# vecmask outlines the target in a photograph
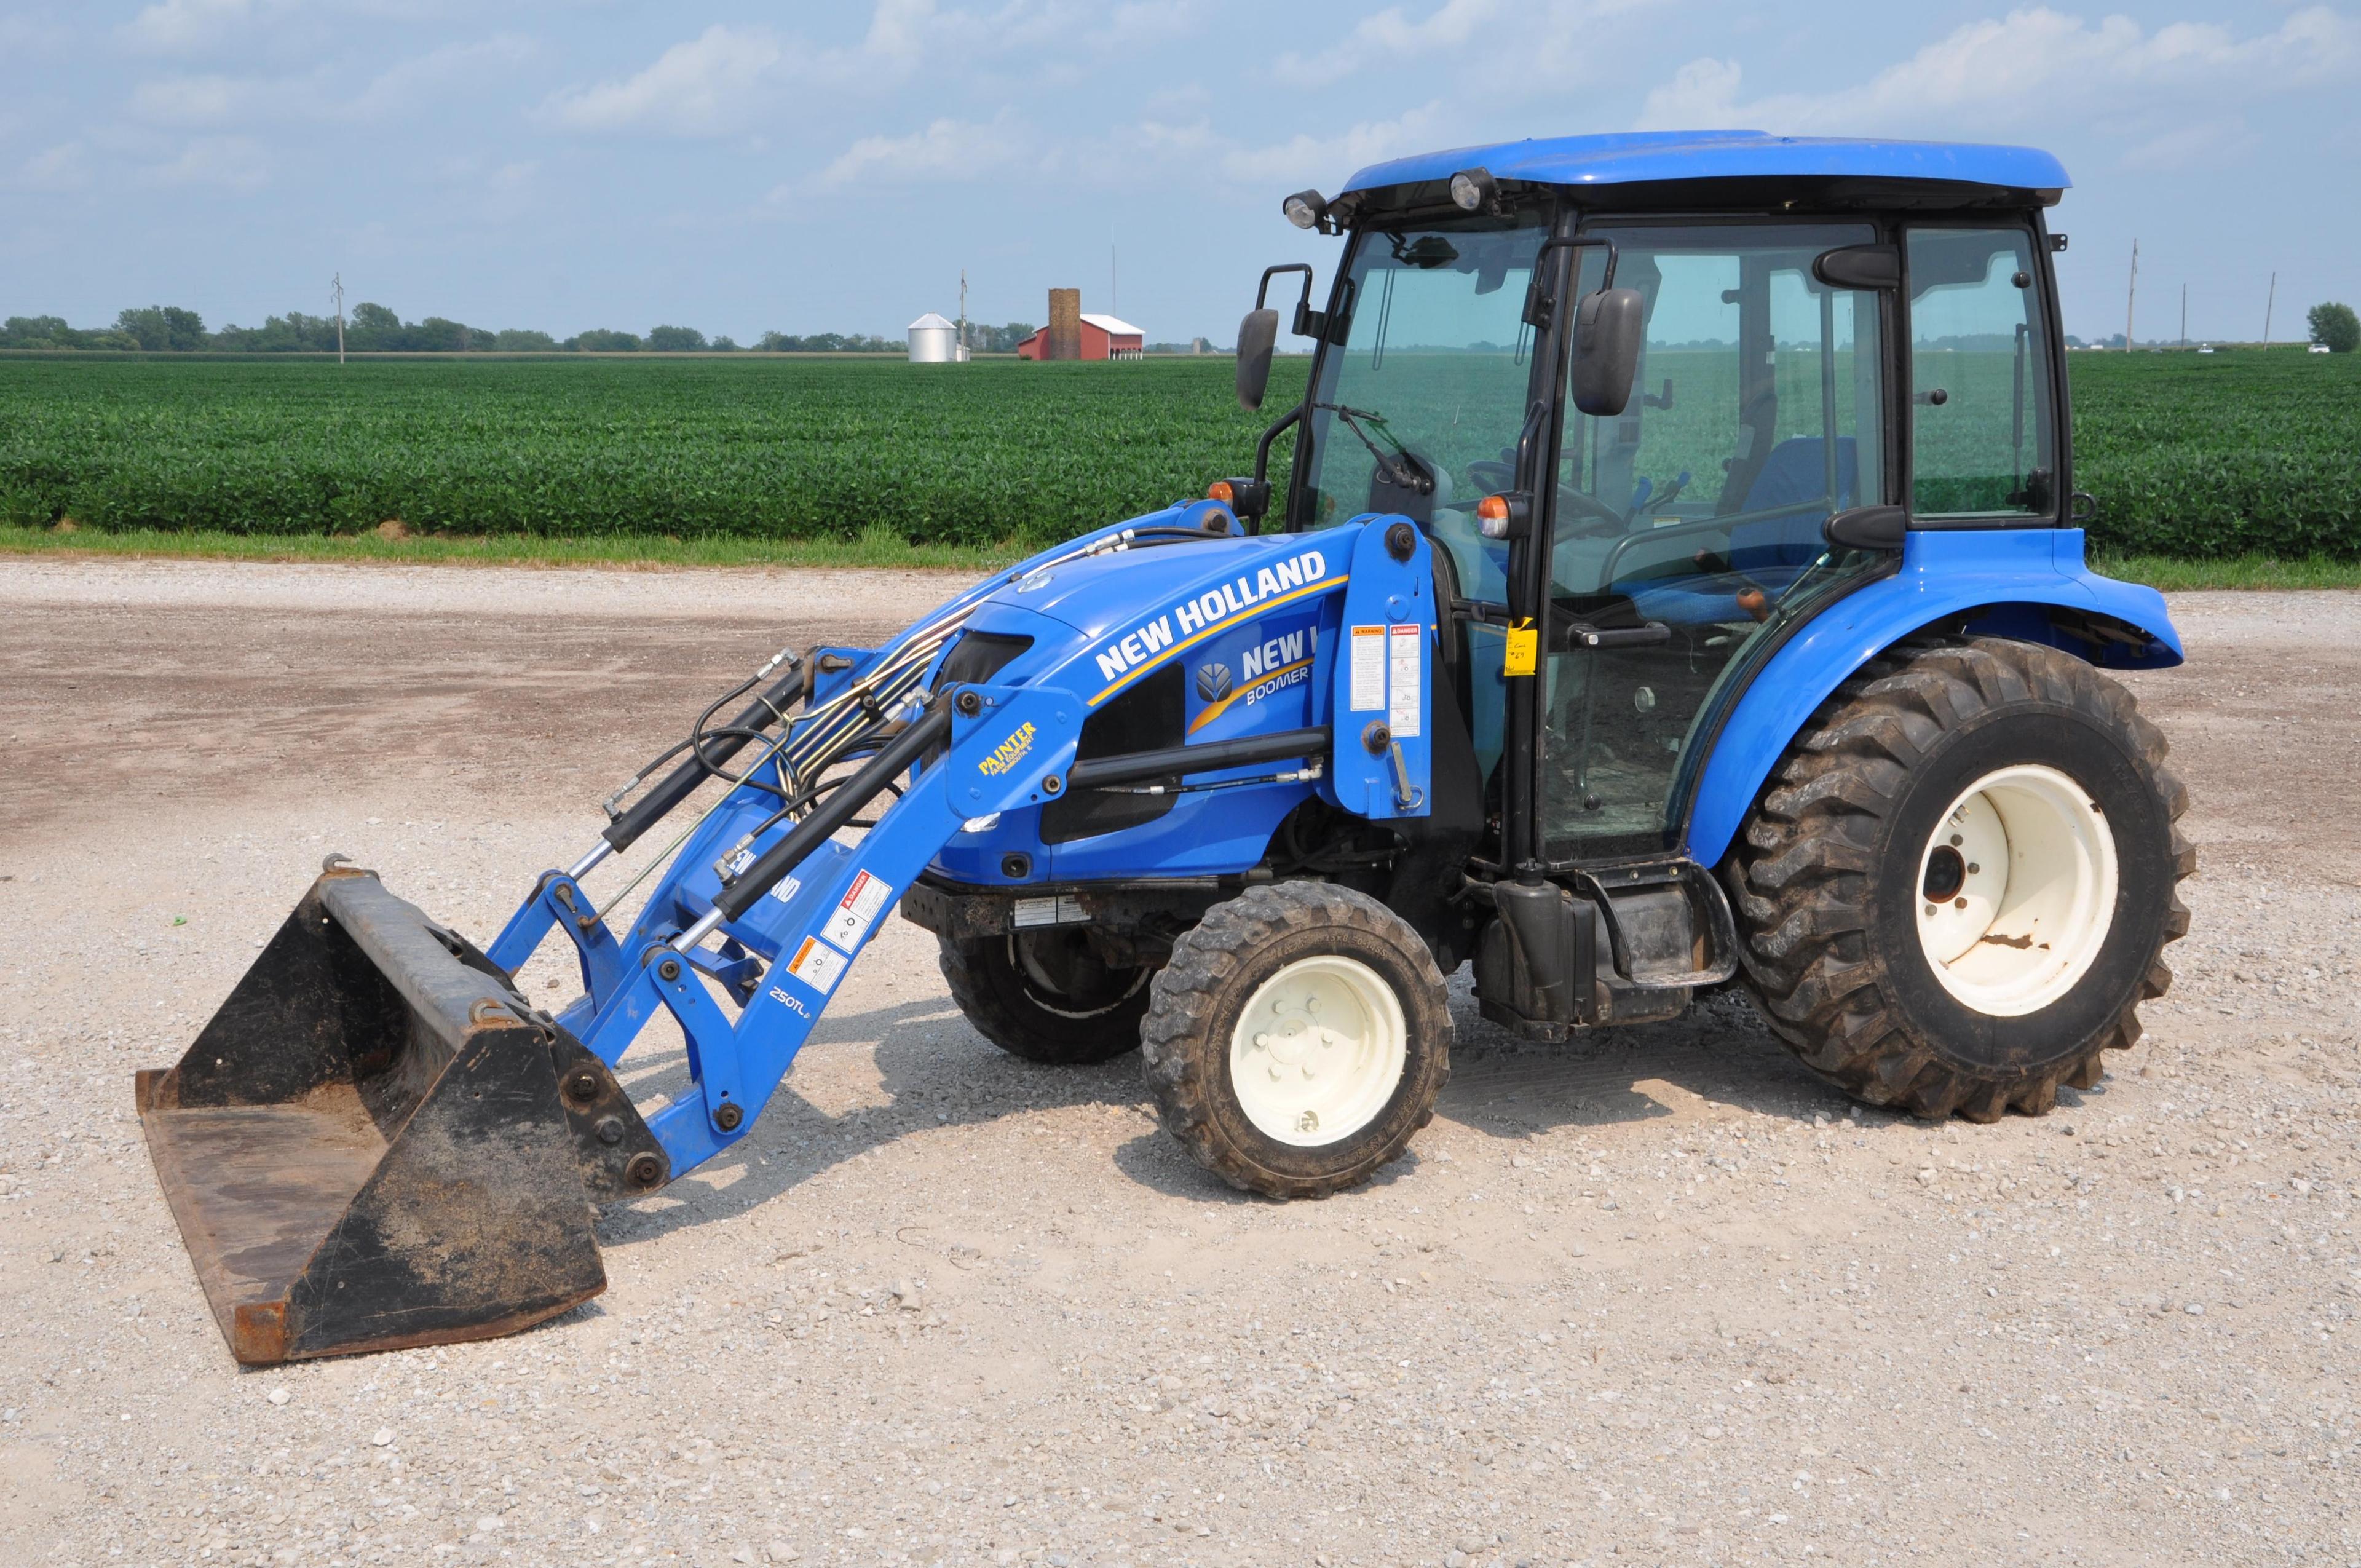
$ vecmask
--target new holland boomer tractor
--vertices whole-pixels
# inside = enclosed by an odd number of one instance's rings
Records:
[[[2193,868],[2162,738],[2105,673],[2180,662],[2163,600],[2085,566],[2047,214],[2069,181],[2050,156],[2022,148],[1823,140],[1724,132],[1532,140],[1391,161],[1284,203],[1292,222],[1345,242],[1323,306],[1305,266],[1271,268],[1239,335],[1238,394],[1261,404],[1285,299],[1312,355],[1306,391],[1261,436],[1251,476],[1053,548],[957,596],[882,646],[785,652],[697,715],[686,738],[620,790],[590,851],[538,879],[504,929],[479,949],[357,869],[332,861],[179,1064],[136,1086],[155,1163],[221,1327],[245,1363],[490,1336],[555,1315],[604,1288],[593,1204],[649,1193],[743,1141],[860,951],[895,909],[937,935],[951,994],[985,1038],[1036,1063],[1096,1063],[1138,1048],[1165,1125],[1209,1171],[1282,1200],[1346,1189],[1400,1155],[1433,1110],[1454,1038],[1444,978],[1469,962],[1483,1017],[1532,1041],[1677,1014],[1704,990],[1739,984],[1811,1069],[1855,1097],[1929,1118],[2041,1113],[2137,1037],[2136,1005],[2169,982],[2159,953],[2188,924],[2175,884]],[[687,1086],[658,1108],[635,1107],[614,1069],[659,1014],[686,1038]],[[553,938],[578,958],[583,993],[546,1013],[511,977]],[[675,831],[636,911],[593,873],[671,817]]]

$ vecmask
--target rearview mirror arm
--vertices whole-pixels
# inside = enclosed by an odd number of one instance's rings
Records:
[[[1258,285],[1255,309],[1258,311],[1267,308],[1267,293],[1273,277],[1279,274],[1299,272],[1302,273],[1302,284],[1296,305],[1290,329],[1295,335],[1317,338],[1323,334],[1325,324],[1325,313],[1312,312],[1309,305],[1309,296],[1314,279],[1313,268],[1307,263],[1279,264],[1265,269]]]
[[[1290,427],[1300,422],[1304,418],[1307,403],[1301,400],[1266,429],[1257,442],[1252,476],[1257,484],[1266,483],[1268,455],[1276,439]],[[1311,396],[1307,388],[1306,400]]]
[[[1606,264],[1598,291],[1612,289],[1620,253],[1614,242],[1602,236],[1574,236],[1548,238],[1534,257],[1523,321],[1539,331],[1548,328],[1554,301],[1543,295],[1543,265],[1553,251],[1597,247],[1606,251]]]

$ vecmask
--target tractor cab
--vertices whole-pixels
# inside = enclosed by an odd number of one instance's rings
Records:
[[[1366,513],[1403,512],[1427,531],[1451,606],[1445,660],[1487,783],[1489,836],[1481,854],[1498,864],[1537,860],[1551,871],[1680,852],[1700,751],[1752,668],[1823,605],[1895,565],[1904,529],[2060,526],[2067,490],[2060,373],[2044,213],[2068,181],[2055,159],[2031,149],[1804,140],[1742,131],[1537,139],[1414,158],[1364,170],[1332,201],[1308,192],[1289,199],[1290,218],[1346,240],[1325,309],[1295,313],[1314,360],[1271,524],[1315,532]],[[1581,344],[1586,307],[1601,299],[1631,317],[1620,341]],[[1519,703],[1510,683],[1529,663],[1542,677]],[[1490,526],[1480,513],[1491,497],[1516,514]]]

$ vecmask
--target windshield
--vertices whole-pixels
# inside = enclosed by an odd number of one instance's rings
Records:
[[[1533,259],[1546,234],[1544,214],[1529,213],[1508,218],[1467,218],[1415,229],[1363,232],[1356,240],[1339,302],[1348,319],[1343,339],[1326,352],[1313,396],[1296,516],[1300,526],[1323,529],[1367,512],[1400,512],[1428,523],[1430,535],[1451,550],[1466,594],[1500,599],[1500,550],[1484,551],[1473,512],[1477,499],[1512,486],[1514,448],[1530,399],[1532,331],[1521,320]]]

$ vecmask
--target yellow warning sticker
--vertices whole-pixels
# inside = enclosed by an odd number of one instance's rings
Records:
[[[1538,663],[1538,634],[1531,618],[1520,618],[1507,629],[1504,646],[1503,676],[1529,676],[1536,674]]]

